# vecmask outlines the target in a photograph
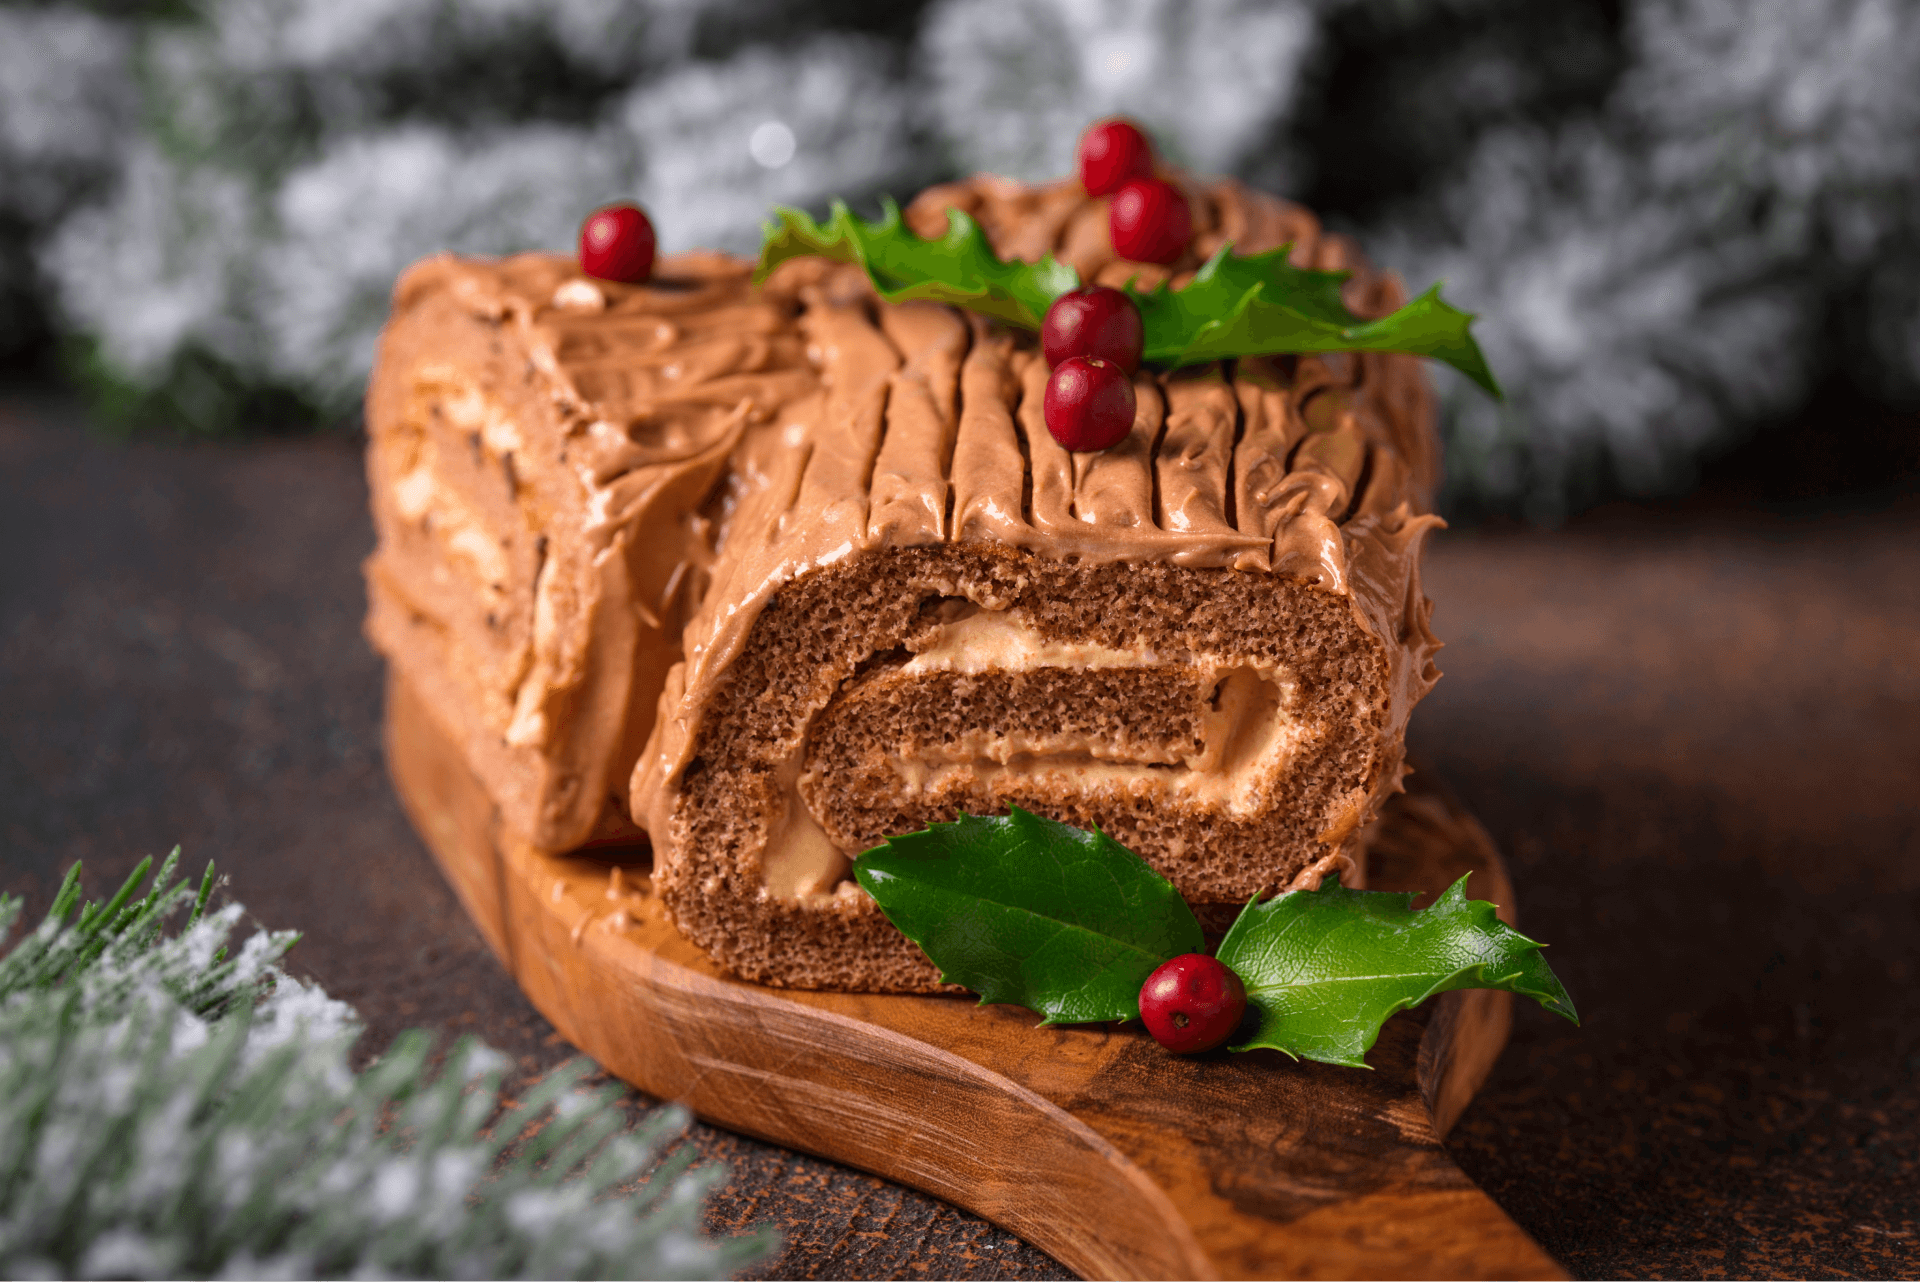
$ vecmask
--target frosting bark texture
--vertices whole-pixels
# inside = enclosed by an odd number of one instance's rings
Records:
[[[1047,434],[1039,409],[1048,371],[1032,336],[931,304],[880,305],[857,270],[802,259],[750,289],[743,266],[713,255],[670,260],[647,288],[584,281],[567,260],[532,255],[495,264],[431,259],[403,278],[369,402],[370,468],[382,545],[370,561],[371,635],[459,738],[510,827],[547,850],[649,831],[656,890],[681,929],[738,974],[781,985],[929,990],[938,977],[845,875],[859,849],[932,820],[1016,804],[1109,831],[1157,865],[1206,916],[1330,867],[1358,877],[1361,829],[1400,781],[1406,715],[1437,676],[1418,568],[1438,466],[1429,392],[1414,358],[1378,354],[1262,358],[1138,376],[1135,430],[1112,451],[1072,455]],[[1121,261],[1106,238],[1106,206],[1070,183],[1034,188],[984,177],[926,191],[906,213],[919,235],[938,235],[952,206],[973,214],[1004,257],[1059,256],[1095,282],[1181,280],[1224,240],[1248,254],[1288,243],[1299,266],[1354,270],[1347,302],[1365,316],[1400,304],[1400,289],[1298,208],[1227,182],[1187,186],[1197,228],[1186,258],[1164,268]]]
[[[400,279],[368,394],[368,472],[379,545],[367,564],[370,638],[435,711],[499,806],[506,827],[543,850],[564,850],[591,840],[637,839],[624,794],[667,671],[679,658],[682,623],[702,593],[711,544],[700,509],[747,432],[773,421],[783,403],[818,384],[792,320],[793,300],[748,286],[748,266],[715,254],[666,259],[648,287],[585,280],[571,260],[539,254],[486,263],[442,255],[419,263]]]

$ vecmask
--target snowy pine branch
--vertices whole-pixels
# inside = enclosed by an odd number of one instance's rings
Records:
[[[364,1072],[354,1073],[346,1056],[360,1028],[350,1008],[279,967],[297,935],[263,931],[230,948],[241,906],[206,911],[214,883],[210,867],[197,888],[173,881],[177,850],[142,895],[149,859],[108,902],[82,904],[76,865],[44,921],[0,960],[0,1276],[479,1277],[722,1277],[767,1251],[768,1235],[715,1243],[698,1232],[700,1201],[721,1170],[689,1171],[686,1151],[660,1162],[686,1119],[671,1109],[629,1134],[618,1085],[586,1088],[593,1066],[581,1059],[554,1071],[509,1102],[499,1096],[507,1059],[469,1038],[454,1045],[436,1074],[431,1036],[410,1031]],[[0,897],[0,943],[23,910],[19,898]],[[184,910],[188,919],[175,934],[165,927]]]

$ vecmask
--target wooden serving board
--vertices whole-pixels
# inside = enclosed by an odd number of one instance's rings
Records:
[[[1325,1277],[1561,1277],[1562,1269],[1451,1162],[1440,1141],[1484,1079],[1508,1034],[1510,996],[1483,990],[1448,994],[1389,1021],[1369,1058],[1373,1072],[1291,1061],[1273,1052],[1172,1057],[1135,1026],[1041,1028],[1030,1012],[960,998],[806,992],[765,988],[729,978],[675,932],[644,888],[646,871],[585,857],[551,857],[502,840],[495,808],[421,702],[397,679],[388,686],[387,756],[402,802],[467,908],[529,998],[568,1040],[617,1075],[716,1124],[852,1165],[933,1194],[999,1223],[1088,1278]],[[1373,850],[1370,887],[1436,892],[1466,872],[1471,896],[1513,905],[1506,871],[1482,828],[1454,802],[1432,790],[1415,790],[1389,807]]]

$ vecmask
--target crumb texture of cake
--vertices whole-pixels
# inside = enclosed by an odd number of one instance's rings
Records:
[[[626,784],[707,569],[710,517],[704,510],[744,433],[776,421],[785,404],[816,389],[791,297],[750,287],[748,265],[711,253],[665,260],[645,287],[585,279],[571,258],[533,253],[494,262],[435,256],[413,267],[399,280],[367,400],[369,482],[379,546],[367,562],[370,638],[458,741],[513,831],[546,851],[639,835],[626,806]]]
[[[1375,354],[1256,358],[1137,376],[1135,430],[1105,453],[1069,454],[1047,432],[1040,407],[1049,372],[1033,338],[933,304],[881,305],[856,270],[802,261],[774,273],[769,293],[794,299],[793,321],[820,387],[765,428],[741,431],[711,516],[704,593],[687,613],[683,658],[666,676],[650,739],[634,767],[630,804],[655,844],[654,885],[679,928],[735,974],[772,985],[918,991],[938,988],[936,971],[849,879],[850,858],[887,837],[967,813],[1003,813],[1010,804],[1110,833],[1166,874],[1206,918],[1330,869],[1359,866],[1361,831],[1401,780],[1406,717],[1437,676],[1419,565],[1437,471],[1431,398],[1415,358]],[[950,207],[972,213],[1003,256],[1059,255],[1091,282],[1181,282],[1223,242],[1246,254],[1289,244],[1296,265],[1352,271],[1346,301],[1360,315],[1382,315],[1403,302],[1399,286],[1298,208],[1229,183],[1189,184],[1197,231],[1186,257],[1165,269],[1118,260],[1107,240],[1105,206],[1070,183],[1038,188],[979,178],[927,191],[906,213],[918,235],[939,235]]]

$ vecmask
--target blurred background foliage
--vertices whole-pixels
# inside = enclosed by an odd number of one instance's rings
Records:
[[[977,168],[1037,179],[1068,173],[1077,131],[1095,116],[1122,111],[1147,123],[1173,159],[1303,200],[1417,286],[1444,277],[1452,300],[1483,315],[1481,337],[1511,396],[1497,405],[1439,369],[1449,441],[1448,507],[1552,519],[1605,497],[1682,491],[1705,461],[1786,423],[1795,442],[1860,437],[1868,458],[1915,464],[1911,410],[1920,400],[1920,4],[1905,0],[907,0],[887,5],[827,0],[196,0],[0,3],[0,360],[20,378],[57,369],[86,383],[107,417],[198,432],[350,425],[395,273],[441,247],[482,254],[570,246],[584,211],[615,197],[647,204],[668,251],[705,244],[748,252],[769,204],[865,203]]]

